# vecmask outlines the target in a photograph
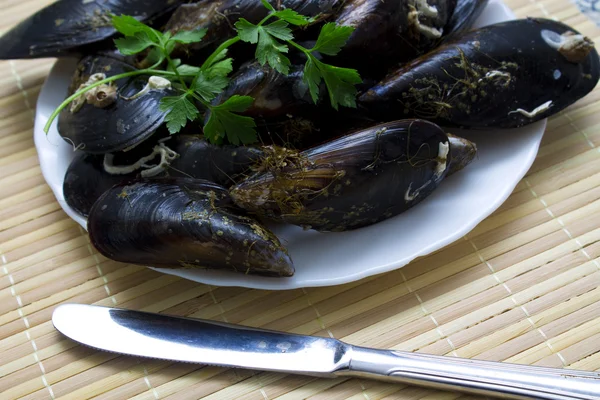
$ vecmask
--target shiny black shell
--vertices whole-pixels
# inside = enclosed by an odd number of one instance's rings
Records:
[[[590,92],[596,85],[600,76],[600,65],[598,53],[594,48],[581,62],[570,62],[564,55],[546,42],[542,35],[551,32],[557,36],[574,30],[568,26],[558,21],[529,18],[492,25],[468,33],[388,75],[385,79],[360,96],[359,102],[374,118],[391,120],[400,116],[426,118],[441,124],[470,128],[513,128],[523,126],[548,117],[562,110]],[[548,103],[552,102],[550,106],[531,115],[525,115]]]
[[[190,135],[177,135],[165,143],[165,144],[179,154],[178,158],[172,162],[168,171],[170,176],[192,177],[198,179],[202,179],[222,185],[227,186],[234,184],[246,175],[250,174],[252,166],[260,159],[263,153],[259,148],[247,146],[214,145],[209,143],[200,136]]]
[[[441,182],[447,171],[451,157],[447,135],[437,126],[424,120],[402,120],[371,127],[298,153],[275,149],[270,157],[265,159],[263,171],[230,188],[232,197],[239,206],[262,216],[322,231],[344,231],[372,224],[403,212],[427,197]]]
[[[184,0],[112,0],[94,1],[72,0],[59,0],[49,5],[23,21],[0,37],[0,59],[11,59],[53,57],[67,55],[82,46],[98,42],[114,35],[116,31],[111,23],[110,14],[121,15],[130,15],[141,21],[148,21],[171,11]]]
[[[445,35],[445,27],[448,23],[455,7],[455,0],[430,0],[426,2],[429,9],[424,9],[425,2],[421,3],[409,0],[390,1],[372,0],[351,0],[345,2],[339,13],[335,17],[335,23],[339,25],[351,26],[355,29],[340,53],[331,59],[331,64],[343,66],[357,68],[363,76],[377,76],[381,78],[388,68],[396,64],[406,62],[430,50],[439,44],[440,39]],[[431,36],[429,32],[433,34],[438,36]]]
[[[165,114],[159,110],[159,103],[163,97],[175,94],[171,89],[152,90],[145,94],[132,100],[125,99],[133,96],[142,90],[148,82],[149,76],[143,75],[120,79],[115,82],[117,89],[117,96],[114,103],[102,109],[86,102],[78,111],[72,112],[69,105],[58,116],[58,132],[66,141],[75,147],[89,153],[98,154],[110,153],[123,150],[133,146],[150,137],[163,122]],[[107,77],[136,70],[132,66],[111,57],[90,55],[82,59],[78,65],[69,90],[69,95],[75,92],[93,73],[104,73]]]
[[[87,217],[94,202],[107,190],[114,185],[119,183],[126,179],[136,177],[136,173],[128,176],[110,174],[104,171],[103,166],[104,156],[87,154],[79,151],[67,169],[63,183],[63,194],[68,205],[81,215]]]
[[[187,178],[168,178],[152,180],[138,180],[122,183],[110,189],[94,204],[88,219],[88,230],[91,242],[100,253],[112,260],[163,268],[217,269],[233,271],[246,274],[256,274],[272,276],[291,276],[294,271],[291,260],[279,241],[270,231],[251,218],[242,215],[243,211],[234,206],[225,188],[209,182]]]
[[[458,35],[469,30],[473,24],[482,13],[485,8],[487,7],[489,0],[457,0],[455,8],[444,30],[444,40],[452,39]]]
[[[132,165],[141,158],[151,155],[160,138],[167,150],[172,150],[177,154],[176,158],[164,167],[164,171],[150,179],[169,176],[174,177],[188,177],[205,180],[222,185],[232,185],[251,173],[252,168],[258,161],[264,153],[258,147],[238,146],[217,146],[209,143],[198,135],[175,135],[165,140],[163,130],[132,150],[127,152],[113,153],[114,159],[113,164],[117,166]],[[68,205],[82,215],[87,217],[94,202],[107,190],[113,185],[140,177],[142,171],[161,162],[159,154],[145,163],[149,167],[141,168],[128,174],[112,174],[107,172],[104,167],[104,155],[95,155],[82,152],[78,152],[67,170],[63,184],[63,193]]]

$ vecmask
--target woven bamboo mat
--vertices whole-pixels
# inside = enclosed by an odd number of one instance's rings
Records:
[[[397,271],[341,286],[280,292],[211,287],[160,274],[149,269],[109,262],[92,249],[83,231],[62,212],[42,177],[32,139],[35,101],[53,60],[0,62],[0,399],[84,399],[94,397],[105,399],[302,399],[466,399],[460,395],[359,379],[329,380],[199,366],[118,356],[82,347],[56,333],[49,319],[54,306],[64,302],[96,304],[205,318],[300,333],[330,336],[361,345],[511,362],[592,370],[600,369],[600,153],[600,89],[550,121],[536,163],[505,204],[463,240]],[[563,20],[600,43],[600,31],[567,0],[506,0],[519,17],[542,16]],[[52,0],[0,0],[0,32]]]

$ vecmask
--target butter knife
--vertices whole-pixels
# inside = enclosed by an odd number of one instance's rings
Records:
[[[351,345],[335,339],[284,333],[204,320],[178,317],[123,309],[77,304],[63,304],[54,309],[52,320],[55,328],[73,340],[98,349],[125,354],[177,361],[317,376],[328,378],[341,376],[371,378],[437,389],[457,391],[511,399],[600,400],[600,373],[502,363],[369,348]]]

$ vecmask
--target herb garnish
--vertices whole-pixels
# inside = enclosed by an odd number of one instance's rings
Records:
[[[86,92],[100,85],[128,77],[140,75],[155,75],[169,79],[180,94],[162,98],[159,109],[166,114],[165,119],[168,130],[172,135],[178,132],[189,122],[195,121],[201,114],[209,115],[203,130],[206,138],[213,143],[222,143],[224,139],[233,144],[250,144],[257,140],[254,119],[239,114],[248,109],[254,101],[253,97],[235,95],[218,105],[210,104],[227,86],[232,69],[232,58],[227,57],[227,48],[240,41],[256,44],[255,57],[262,66],[266,64],[286,76],[289,72],[290,60],[286,55],[290,46],[304,53],[307,59],[304,69],[303,80],[307,85],[314,103],[318,101],[319,85],[324,80],[332,107],[337,110],[339,106],[356,107],[355,97],[357,92],[354,85],[363,82],[355,69],[342,68],[324,63],[315,57],[316,52],[332,56],[337,55],[355,28],[327,23],[322,28],[314,47],[308,49],[293,41],[294,37],[290,25],[305,26],[314,20],[289,9],[277,10],[265,0],[260,1],[270,13],[257,24],[253,24],[242,17],[234,24],[238,35],[223,42],[204,62],[200,67],[182,64],[180,59],[172,59],[171,55],[177,44],[190,44],[200,42],[206,33],[205,29],[190,31],[181,31],[173,35],[169,32],[162,33],[129,16],[112,16],[112,25],[125,37],[114,40],[116,47],[124,55],[136,55],[150,48],[147,59],[154,63],[151,67],[112,76],[89,85],[70,96],[52,113],[44,129],[47,134],[53,121],[66,106]]]

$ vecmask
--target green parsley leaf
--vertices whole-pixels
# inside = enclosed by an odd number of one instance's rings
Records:
[[[133,36],[129,36],[121,38],[114,40],[115,45],[121,54],[126,55],[133,55],[138,53],[155,44],[148,36],[145,32],[138,32]]]
[[[363,82],[356,70],[352,69],[336,67],[319,61],[314,56],[310,55],[304,69],[303,81],[308,85],[313,101],[317,103],[319,92],[319,85],[322,80],[325,82],[332,107],[337,110],[339,105],[356,108],[356,95],[357,91],[354,85]]]
[[[257,135],[255,129],[256,125],[253,119],[249,117],[236,114],[244,111],[250,107],[254,101],[253,97],[234,95],[222,104],[215,106],[211,106],[208,120],[204,127],[204,133],[208,140],[213,143],[219,143],[223,137],[227,137],[228,141],[234,145],[254,143],[257,139]]]
[[[266,0],[261,0],[261,2],[265,8],[266,8],[271,11],[275,11],[274,7]]]
[[[313,20],[300,14],[293,10],[288,8],[283,10],[274,12],[273,15],[293,25],[298,26],[304,26],[309,24]]]
[[[239,36],[242,41],[254,44],[258,42],[259,27],[251,23],[243,18],[241,18],[234,24]]]
[[[289,72],[290,60],[281,53],[288,53],[288,46],[278,42],[275,38],[283,40],[291,40],[293,36],[286,22],[279,20],[265,26],[257,26],[242,18],[235,23],[238,33],[242,41],[248,42],[253,44],[258,43],[256,50],[255,55],[259,62],[263,65],[267,63],[273,68],[286,76]]]
[[[318,61],[312,57],[308,57],[308,59],[305,65],[303,73],[303,80],[308,87],[313,101],[316,105],[319,99],[319,86],[322,79],[321,72],[314,61]]]
[[[181,59],[177,58],[171,60],[173,65],[167,65],[167,71],[169,71],[173,72],[173,70],[172,66],[178,69],[178,68],[181,64],[182,63]]]
[[[185,44],[196,43],[201,41],[206,34],[207,29],[197,29],[199,30],[187,31],[183,30],[176,33],[170,40],[178,43]]]
[[[334,23],[327,23],[322,28],[316,43],[314,47],[309,51],[317,51],[323,54],[333,56],[337,55],[348,39],[354,30],[354,28],[349,26],[338,26]]]
[[[150,64],[155,64],[164,61],[165,57],[164,53],[162,49],[158,47],[153,47],[148,54],[147,59],[148,60]]]
[[[288,23],[282,20],[278,20],[266,25],[259,27],[259,34],[262,34],[264,32],[281,40],[285,41],[293,39],[293,35],[291,30],[288,26]]]
[[[200,68],[198,67],[193,66],[185,64],[184,64],[177,66],[177,71],[182,75],[191,76],[195,76],[200,70]]]
[[[158,44],[161,41],[158,39],[163,37],[162,33],[159,32],[132,17],[127,15],[123,15],[119,16],[113,15],[112,18],[112,23],[114,27],[117,31],[121,33],[125,36],[133,36],[138,33],[146,33],[153,42]]]
[[[263,29],[259,29],[259,38],[256,50],[255,55],[260,64],[263,65],[267,63],[273,68],[286,76],[289,72],[289,67],[291,64],[290,60],[282,53],[288,53],[288,46],[280,43],[276,39]]]
[[[225,59],[226,56],[228,52],[228,49],[224,49],[212,59],[211,63],[206,67],[210,67],[216,63],[224,59]]]
[[[230,81],[226,77],[220,76],[215,76],[211,78],[202,71],[200,71],[195,79],[194,86],[191,88],[206,101],[209,102],[214,99],[217,95],[223,91]]]
[[[174,134],[178,132],[187,124],[187,120],[193,121],[198,117],[199,112],[195,105],[187,98],[188,94],[186,93],[179,96],[170,96],[162,98],[159,107],[160,110],[167,113],[165,119],[167,123],[167,127],[170,133]]]
[[[230,74],[233,70],[232,62],[233,60],[232,58],[228,58],[212,64],[206,71],[207,77],[212,78],[218,76],[225,77]]]

